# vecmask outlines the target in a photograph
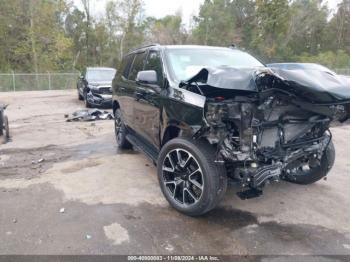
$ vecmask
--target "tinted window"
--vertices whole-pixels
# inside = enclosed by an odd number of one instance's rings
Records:
[[[90,69],[87,71],[86,78],[87,80],[92,81],[112,81],[113,77],[114,78],[116,71],[117,70],[111,69]]]
[[[129,73],[131,65],[133,61],[134,55],[129,55],[125,57],[124,56],[121,67],[122,76],[126,78],[128,78]]]
[[[131,80],[136,80],[136,79],[138,72],[143,70],[145,57],[146,57],[146,52],[142,52],[144,53],[140,53],[136,54],[131,70],[128,79]]]
[[[162,86],[163,82],[163,72],[162,61],[160,55],[160,53],[156,51],[150,51],[145,66],[144,70],[152,70],[156,71],[158,79],[158,82],[159,86]]]

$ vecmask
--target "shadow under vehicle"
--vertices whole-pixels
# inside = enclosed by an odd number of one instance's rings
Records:
[[[94,107],[103,107],[110,108],[112,105],[112,88],[111,90],[112,80],[116,73],[116,69],[105,67],[88,67],[84,69],[78,80],[77,84],[78,98],[80,100],[84,100],[87,108]]]
[[[113,109],[115,120],[115,132],[118,145],[122,148],[137,147],[147,154],[157,166],[159,183],[165,197],[174,208],[183,213],[193,216],[201,215],[213,209],[224,196],[229,178],[237,182],[242,190],[237,194],[243,199],[260,196],[265,185],[270,182],[284,180],[300,184],[311,184],[325,177],[334,165],[335,151],[329,126],[332,121],[344,122],[349,118],[350,106],[350,79],[312,68],[291,70],[267,67],[250,55],[235,48],[227,48],[200,46],[169,46],[151,45],[136,50],[125,56],[113,82]]]

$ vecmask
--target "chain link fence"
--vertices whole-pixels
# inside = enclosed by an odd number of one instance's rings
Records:
[[[16,73],[0,74],[0,92],[13,91],[23,91],[46,90],[58,90],[71,89],[75,88],[79,72],[72,73],[40,73],[36,74],[22,73]]]

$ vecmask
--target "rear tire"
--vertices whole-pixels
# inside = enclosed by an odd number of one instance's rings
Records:
[[[332,141],[331,140],[323,155],[318,166],[314,167],[311,169],[301,173],[297,175],[290,175],[286,177],[286,180],[292,183],[303,185],[307,185],[312,184],[320,180],[326,176],[332,168],[334,164],[335,160],[335,149],[334,145]]]
[[[117,143],[119,148],[124,149],[132,149],[132,144],[128,141],[126,137],[127,133],[127,130],[123,121],[122,118],[121,110],[119,108],[115,110],[114,115],[115,134]]]
[[[204,141],[180,138],[175,138],[164,145],[159,155],[158,162],[158,177],[161,189],[169,204],[178,211],[189,216],[199,216],[204,214],[215,208],[224,196],[227,188],[227,178],[225,166],[218,165],[214,162],[216,151],[210,144]]]

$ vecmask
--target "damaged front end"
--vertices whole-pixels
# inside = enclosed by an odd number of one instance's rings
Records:
[[[91,106],[104,107],[111,107],[112,105],[112,91],[111,86],[107,86],[103,85],[102,86],[96,85],[98,86],[90,86],[87,93],[86,97],[87,101]]]
[[[306,174],[304,168],[318,168],[316,172],[322,172],[321,177],[326,176],[332,165],[331,161],[321,169],[326,156],[325,153],[331,142],[332,136],[329,128],[332,121],[345,122],[349,116],[350,92],[344,88],[341,92],[340,87],[331,90],[322,90],[320,86],[305,86],[308,82],[304,80],[290,77],[287,81],[280,73],[289,73],[281,72],[277,73],[267,68],[256,70],[242,70],[230,68],[204,69],[191,79],[181,84],[182,88],[198,93],[206,97],[206,104],[204,110],[204,126],[195,134],[196,138],[205,138],[212,144],[217,146],[216,162],[225,166],[230,177],[239,182],[243,190],[238,195],[243,199],[259,196],[265,184],[271,181],[278,181],[282,179],[292,181],[299,175]],[[350,81],[343,84],[346,86]],[[345,87],[350,89],[350,85]]]

